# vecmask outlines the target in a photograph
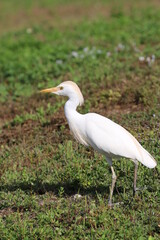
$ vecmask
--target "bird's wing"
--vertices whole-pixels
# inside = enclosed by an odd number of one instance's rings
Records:
[[[91,113],[85,115],[86,120],[85,118],[86,127],[85,129],[86,133],[89,143],[93,148],[102,153],[111,156],[119,156],[129,158],[140,161],[140,162],[149,167],[153,165],[155,166],[155,161],[152,157],[139,143],[128,131],[119,125],[115,123],[109,119],[97,114]],[[144,160],[147,158],[149,160]]]

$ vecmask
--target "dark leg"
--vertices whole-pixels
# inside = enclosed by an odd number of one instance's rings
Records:
[[[111,206],[112,206],[112,198],[115,185],[117,177],[112,166],[111,165],[112,177],[112,182],[110,192],[109,200],[108,205]]]
[[[135,196],[137,189],[136,185],[137,177],[138,163],[136,162],[135,164],[134,177],[133,191],[133,196]]]

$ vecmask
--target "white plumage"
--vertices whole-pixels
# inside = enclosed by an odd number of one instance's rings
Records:
[[[134,186],[134,194],[136,190],[137,169],[138,161],[144,165],[149,168],[154,168],[157,164],[153,157],[143,148],[133,135],[132,135],[125,129],[119,125],[107,118],[98,114],[94,113],[81,114],[76,111],[77,105],[82,105],[84,101],[83,96],[79,88],[75,82],[67,81],[62,83],[55,88],[51,88],[40,91],[43,92],[51,92],[58,95],[68,96],[69,100],[65,103],[65,115],[69,124],[70,129],[74,136],[77,141],[86,146],[91,146],[97,151],[104,155],[105,155],[106,159],[111,167],[112,173],[112,183],[109,201],[109,205],[113,204],[111,203],[112,199],[113,191],[115,184],[116,180],[116,176],[112,164],[112,158],[117,158],[124,157],[130,159],[135,163]]]

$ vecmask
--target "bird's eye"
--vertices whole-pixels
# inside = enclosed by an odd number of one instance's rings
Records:
[[[63,90],[63,87],[61,86],[58,88],[61,90]]]

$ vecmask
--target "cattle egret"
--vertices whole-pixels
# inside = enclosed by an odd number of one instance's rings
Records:
[[[65,105],[64,109],[67,120],[71,131],[77,141],[86,146],[90,146],[97,151],[105,156],[107,161],[111,168],[112,176],[112,182],[110,190],[109,202],[108,203],[110,207],[112,204],[112,197],[117,177],[113,168],[112,163],[112,158],[118,158],[122,157],[130,159],[134,162],[135,166],[134,175],[133,191],[134,195],[137,189],[136,184],[137,176],[138,162],[140,162],[144,165],[149,168],[154,168],[157,164],[154,159],[126,129],[107,118],[98,114],[94,113],[81,114],[76,111],[77,106],[81,106],[84,102],[83,96],[77,84],[71,81],[65,81],[56,87],[43,90],[40,92],[49,93],[53,93],[59,95],[66,96],[69,98]]]

